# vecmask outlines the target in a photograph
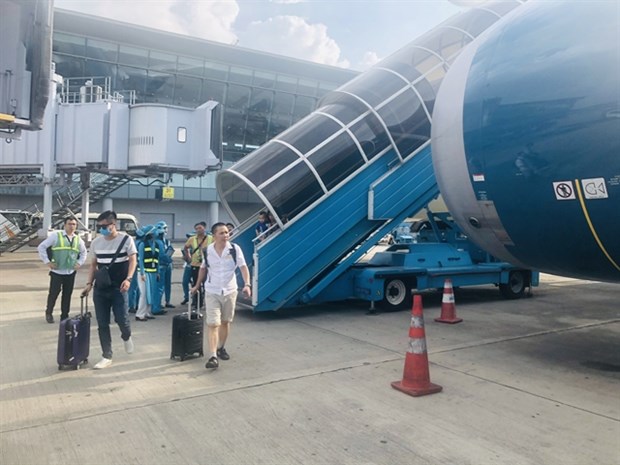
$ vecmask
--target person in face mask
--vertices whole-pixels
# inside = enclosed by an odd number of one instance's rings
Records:
[[[105,287],[95,284],[93,298],[98,326],[98,332],[103,354],[102,360],[95,365],[95,369],[108,368],[112,363],[112,349],[110,329],[111,313],[120,329],[126,352],[133,353],[134,347],[128,315],[128,308],[127,293],[135,272],[137,251],[133,238],[125,233],[116,230],[117,214],[113,211],[109,210],[100,214],[97,220],[97,230],[99,234],[93,241],[90,248],[92,259],[87,284],[81,295],[87,296],[93,287],[97,270],[104,267],[108,268],[111,284]]]

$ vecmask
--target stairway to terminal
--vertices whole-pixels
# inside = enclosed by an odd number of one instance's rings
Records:
[[[254,311],[272,311],[311,302],[360,258],[399,222],[420,210],[439,194],[433,170],[430,142],[431,120],[435,96],[445,74],[456,57],[473,39],[522,2],[489,2],[448,20],[325,97],[314,112],[228,169],[219,173],[217,180],[218,193],[226,209],[239,225],[234,240],[243,250],[252,270]],[[256,238],[255,229],[258,211],[266,211],[273,216],[271,229]]]

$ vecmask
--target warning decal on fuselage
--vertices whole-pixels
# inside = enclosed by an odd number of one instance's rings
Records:
[[[604,178],[592,178],[590,179],[582,179],[581,182],[585,199],[599,199],[608,198],[608,194]]]
[[[553,182],[553,187],[555,195],[557,200],[572,200],[576,199],[575,191],[573,185],[572,181],[562,181],[558,182]]]

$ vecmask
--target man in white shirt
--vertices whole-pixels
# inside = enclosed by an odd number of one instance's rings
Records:
[[[93,369],[101,369],[109,367],[112,363],[112,345],[110,327],[112,314],[120,330],[126,353],[130,354],[134,352],[134,347],[128,315],[128,300],[127,295],[136,267],[137,250],[133,239],[124,232],[117,231],[117,214],[109,209],[98,216],[96,226],[99,234],[91,244],[92,259],[87,284],[81,295],[87,296],[94,287],[93,299],[98,327],[99,338],[102,349],[102,360],[94,365]],[[108,282],[102,278],[97,280],[98,272],[104,269],[108,270]]]
[[[191,290],[192,294],[196,293],[204,280],[205,299],[207,322],[207,331],[208,347],[210,356],[205,366],[207,368],[218,368],[219,364],[218,359],[226,360],[230,358],[224,346],[226,342],[234,316],[236,300],[238,291],[235,271],[239,267],[244,281],[243,293],[247,298],[251,297],[250,274],[241,248],[235,244],[229,242],[229,232],[225,223],[215,223],[212,228],[212,233],[214,242],[207,247],[196,284]]]
[[[76,233],[77,225],[77,220],[71,216],[64,219],[64,230],[49,235],[38,247],[39,256],[43,262],[49,266],[50,281],[46,311],[46,320],[49,324],[54,323],[53,310],[58,297],[62,290],[61,305],[61,321],[69,317],[70,303],[75,281],[76,271],[85,263],[87,256],[87,250],[84,243]]]

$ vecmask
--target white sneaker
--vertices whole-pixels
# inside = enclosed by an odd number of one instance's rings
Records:
[[[128,340],[124,341],[124,345],[126,353],[128,354],[132,354],[134,351],[134,344],[132,339],[131,336]]]
[[[112,359],[103,358],[92,368],[97,369],[103,369],[108,367],[111,366],[112,362]]]

